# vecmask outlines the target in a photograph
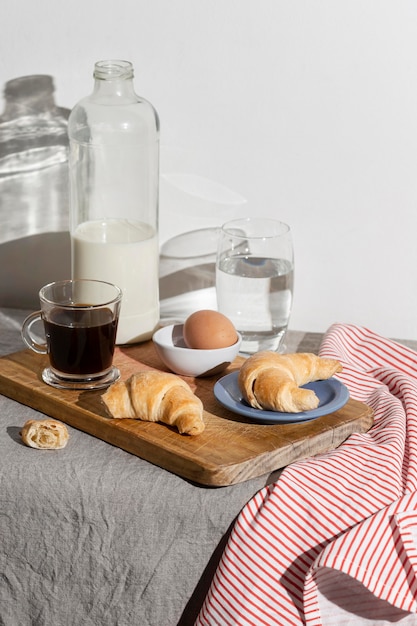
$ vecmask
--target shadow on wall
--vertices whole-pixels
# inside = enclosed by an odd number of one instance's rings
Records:
[[[0,120],[0,306],[20,308],[39,308],[38,290],[49,281],[70,277],[70,250],[68,198],[68,145],[67,122],[70,111],[55,104],[53,78],[48,75],[32,75],[13,79],[6,83],[4,89],[4,107]]]

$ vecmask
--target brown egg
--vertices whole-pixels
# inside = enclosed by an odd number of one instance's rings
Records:
[[[233,345],[237,340],[237,334],[233,324],[227,317],[217,311],[209,310],[201,310],[195,312],[188,317],[184,324],[183,333],[184,340],[187,347],[194,349],[214,349],[227,347]]]

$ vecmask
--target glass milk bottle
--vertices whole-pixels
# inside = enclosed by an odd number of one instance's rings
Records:
[[[128,61],[111,60],[96,62],[94,70],[94,88],[92,94],[79,102],[71,112],[68,124],[70,147],[69,163],[70,175],[71,237],[72,278],[100,279],[116,284],[123,292],[117,339],[118,344],[135,343],[151,338],[159,320],[158,265],[159,250],[158,240],[159,119],[151,104],[135,94],[133,82],[133,65]]]

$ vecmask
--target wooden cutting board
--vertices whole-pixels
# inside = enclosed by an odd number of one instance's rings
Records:
[[[279,469],[295,461],[334,449],[354,432],[366,432],[373,424],[373,411],[366,405],[351,398],[341,410],[308,422],[293,424],[263,425],[251,423],[249,419],[237,415],[222,407],[213,396],[213,385],[218,378],[239,368],[243,359],[239,357],[220,375],[208,378],[184,378],[204,403],[206,430],[197,437],[184,436],[166,425],[127,419],[123,420],[109,418],[101,401],[102,391],[69,391],[52,388],[42,382],[41,373],[47,359],[28,349],[0,358],[0,393],[57,419],[194,482],[209,486],[223,486],[238,483]],[[114,361],[124,380],[140,369],[158,369],[166,371],[151,341],[136,346],[116,348]]]

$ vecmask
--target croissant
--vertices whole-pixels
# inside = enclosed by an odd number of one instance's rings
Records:
[[[52,419],[44,419],[42,420],[28,420],[24,425],[20,433],[24,443],[30,447],[38,449],[63,449],[67,444],[69,437],[68,431],[65,424]]]
[[[342,364],[336,359],[322,358],[310,353],[280,354],[274,352],[264,351],[250,356],[241,367],[238,377],[238,385],[245,400],[254,408],[293,413],[311,410],[318,407],[320,401],[314,391],[298,388],[309,382],[328,379],[336,373],[342,371]]]
[[[174,374],[151,370],[134,373],[126,382],[118,381],[109,387],[101,397],[108,411],[113,418],[137,418],[147,421],[160,422],[176,427],[181,434],[197,435],[204,431],[205,425],[203,419],[203,405],[201,401],[193,392],[188,384],[181,378]]]

